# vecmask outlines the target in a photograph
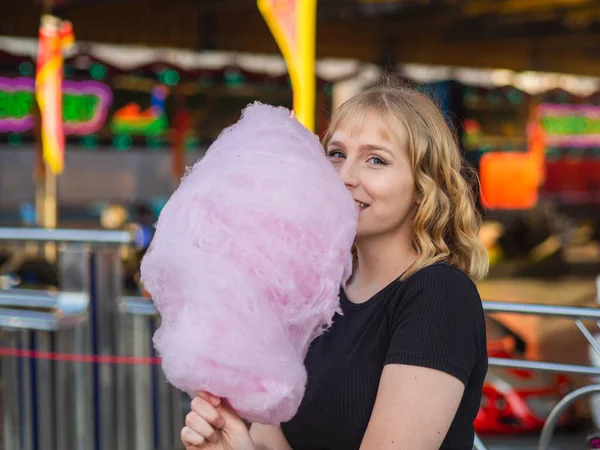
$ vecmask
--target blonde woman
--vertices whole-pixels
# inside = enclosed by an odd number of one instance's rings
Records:
[[[343,315],[336,316],[332,327],[312,343],[305,362],[308,374],[305,397],[294,419],[280,426],[252,425],[250,429],[219,399],[203,392],[193,400],[181,437],[187,449],[284,450],[432,450],[437,449],[472,450],[474,435],[473,422],[479,409],[482,385],[487,371],[486,331],[480,297],[473,282],[486,276],[488,255],[477,237],[480,221],[474,206],[472,187],[467,184],[456,140],[433,101],[415,90],[385,86],[370,89],[348,100],[335,113],[324,143],[325,150],[360,209],[355,245],[356,260],[353,276],[339,294]]]

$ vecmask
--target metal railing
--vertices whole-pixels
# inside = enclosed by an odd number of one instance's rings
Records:
[[[593,349],[600,355],[600,345],[584,324],[582,320],[593,320],[600,328],[600,309],[595,308],[547,305],[511,303],[488,301],[484,301],[483,305],[485,313],[505,313],[571,319]],[[578,365],[549,362],[490,357],[489,362],[490,367],[496,367],[545,371],[568,374],[574,374],[596,376],[600,375],[600,368],[589,365]],[[589,395],[600,392],[600,384],[593,384],[576,390],[568,394],[553,408],[544,425],[538,444],[538,450],[548,450],[556,427],[560,418],[575,401]],[[474,449],[481,450],[486,450],[485,446],[477,436]]]
[[[3,442],[5,450],[119,450],[181,449],[180,432],[186,412],[185,394],[168,384],[159,366],[151,361],[154,354],[151,337],[158,326],[159,318],[151,300],[141,297],[123,295],[122,250],[134,246],[134,236],[126,231],[0,228],[0,243],[15,245],[40,244],[38,250],[49,244],[56,246],[59,289],[35,290],[16,288],[8,283],[0,283],[0,329],[4,349],[30,353],[34,357],[5,357],[1,358]],[[141,361],[125,363],[109,361],[120,357]],[[79,360],[78,356],[103,358],[92,363],[86,358]]]

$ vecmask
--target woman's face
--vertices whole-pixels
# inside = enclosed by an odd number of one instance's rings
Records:
[[[393,237],[404,230],[411,231],[412,221],[416,209],[414,179],[406,148],[407,137],[403,127],[393,131],[399,142],[393,142],[382,134],[375,114],[367,113],[359,130],[343,125],[335,131],[326,149],[328,157],[340,175],[359,208],[359,218],[356,239],[389,234]]]

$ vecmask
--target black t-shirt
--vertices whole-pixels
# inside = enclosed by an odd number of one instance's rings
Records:
[[[374,405],[381,375],[385,364],[405,364],[433,368],[447,373],[459,379],[465,386],[463,397],[441,449],[472,450],[474,435],[473,422],[479,409],[483,382],[487,372],[487,356],[485,323],[481,301],[476,286],[464,273],[446,264],[435,264],[420,270],[404,281],[396,280],[361,305],[350,302],[342,289],[340,296],[343,315],[335,315],[333,326],[311,344],[305,361],[308,377],[305,395],[295,417],[280,427],[293,450],[358,450],[367,427]]]

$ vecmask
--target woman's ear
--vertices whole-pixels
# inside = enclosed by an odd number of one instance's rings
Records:
[[[423,200],[423,195],[420,193],[415,193],[415,204],[418,206],[420,206]]]

